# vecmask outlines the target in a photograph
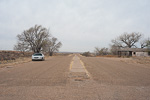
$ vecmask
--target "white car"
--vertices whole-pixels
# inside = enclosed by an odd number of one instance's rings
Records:
[[[44,61],[45,59],[44,54],[40,53],[36,53],[32,55],[32,61],[39,60],[40,60]]]

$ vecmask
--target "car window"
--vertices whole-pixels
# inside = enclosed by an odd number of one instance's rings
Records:
[[[42,54],[34,54],[34,56],[42,56]]]

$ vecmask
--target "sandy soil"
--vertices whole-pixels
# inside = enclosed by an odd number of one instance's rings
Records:
[[[0,62],[0,68],[6,67],[7,65],[7,67],[12,66],[14,66],[18,64],[23,64],[24,63],[31,62],[32,61],[31,57],[20,57],[22,58],[18,58],[15,60],[9,60],[5,61],[7,60],[1,61]],[[51,56],[45,56],[45,59],[47,59],[51,58]]]
[[[19,64],[26,63],[31,61],[31,57],[25,57],[23,58],[19,58],[15,60],[11,60],[5,61],[7,60],[3,61],[0,61],[0,68],[7,66],[10,66]]]
[[[107,60],[107,59],[115,61],[119,61],[124,62],[131,64],[133,63],[136,64],[141,64],[149,66],[150,62],[150,57],[133,57],[127,58],[123,58],[119,57],[121,58],[115,57],[100,57],[102,58]]]
[[[100,88],[101,88],[101,86],[102,84],[105,88],[102,93],[98,94],[101,95],[106,96],[116,100],[116,99],[121,100],[125,99],[126,100],[149,100],[150,98],[150,65],[147,65],[136,62],[136,60],[132,58],[111,58],[93,57],[81,57],[81,59],[84,63],[84,64],[91,75],[92,79],[98,84],[97,90],[100,92],[102,92]],[[131,63],[134,61],[136,63]],[[98,90],[99,85],[100,87]],[[109,91],[109,95],[108,93]]]
[[[79,56],[83,63],[83,67],[88,71],[90,78],[88,78],[77,80],[71,77],[70,78],[71,69],[70,65],[73,60],[73,55],[69,56],[64,56],[52,57],[45,60],[47,61],[37,61],[20,64],[13,66],[0,68],[0,100],[149,100],[150,98],[150,67],[147,65],[135,63],[127,63],[128,59],[121,59],[94,57],[83,57]],[[76,64],[76,68],[78,68],[78,64]]]

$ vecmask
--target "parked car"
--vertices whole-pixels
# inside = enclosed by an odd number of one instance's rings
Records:
[[[32,56],[32,61],[39,60],[40,60],[44,61],[45,59],[45,58],[44,54],[40,53],[34,53]]]

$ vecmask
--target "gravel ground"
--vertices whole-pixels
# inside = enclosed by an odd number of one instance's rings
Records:
[[[96,86],[97,86],[96,90],[100,92],[99,93],[100,97],[105,97],[102,99],[106,99],[114,100],[118,99],[119,100],[149,100],[150,98],[150,66],[142,64],[124,62],[122,58],[121,59],[121,60],[113,58],[89,57],[80,57],[86,67],[92,78],[97,84]]]
[[[115,60],[112,58],[113,59],[107,58],[99,58],[91,57],[87,58],[83,57],[82,60],[84,62],[87,69],[92,76],[94,80],[100,83],[110,84],[115,85],[132,86],[150,86],[150,67],[144,66],[146,65],[138,64],[134,64],[123,62],[118,61],[120,60]]]
[[[71,56],[64,56],[52,57],[45,60],[47,61],[37,61],[25,63],[13,66],[8,66],[0,69],[0,100],[149,100],[150,98],[150,69],[149,67],[141,64],[132,64],[128,63],[118,60],[104,58],[86,57],[80,57],[80,58],[84,64],[84,68],[89,72],[90,78],[80,79],[81,80],[74,79],[68,75],[71,73],[70,68],[71,63],[73,60],[73,55]]]

